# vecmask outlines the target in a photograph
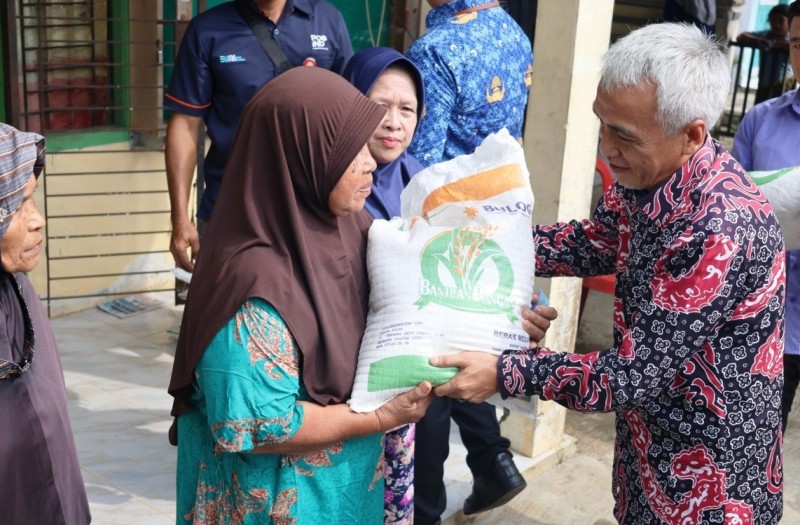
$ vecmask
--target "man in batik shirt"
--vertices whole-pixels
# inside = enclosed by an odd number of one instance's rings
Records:
[[[593,110],[600,120],[600,146],[616,178],[590,220],[534,227],[537,274],[547,276],[616,274],[613,348],[577,356],[544,349],[505,352],[500,358],[474,351],[436,359],[435,365],[460,366],[463,372],[436,392],[477,402],[498,390],[504,398],[536,395],[578,411],[616,412],[617,434],[613,475],[616,519],[625,524],[689,524],[736,523],[758,525],[779,523],[782,513],[782,477],[781,406],[785,264],[782,236],[769,203],[726,150],[707,131],[720,116],[728,90],[729,76],[725,51],[691,25],[657,24],[643,27],[615,43],[606,55]]]

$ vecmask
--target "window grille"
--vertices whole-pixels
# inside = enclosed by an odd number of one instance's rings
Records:
[[[52,315],[88,306],[109,297],[172,289],[172,261],[168,251],[170,227],[169,208],[163,160],[163,142],[168,115],[163,106],[163,92],[173,66],[177,42],[187,26],[192,4],[203,10],[205,1],[201,0],[5,0],[0,3],[0,32],[6,121],[21,129],[41,133],[47,137],[48,162],[39,193],[48,222],[46,229],[46,256],[32,274],[42,298]]]
[[[113,69],[111,54],[108,8],[106,0],[45,2],[28,0],[19,3],[19,37],[21,46],[20,63],[22,74],[20,124],[27,130],[40,132],[76,130],[107,126],[113,124],[113,115],[111,110]]]

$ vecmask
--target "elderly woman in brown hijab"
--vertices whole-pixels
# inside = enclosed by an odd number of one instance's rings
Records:
[[[43,246],[44,219],[35,206],[33,196],[44,162],[44,139],[40,135],[23,132],[0,122],[0,300],[0,431],[0,522],[12,524],[39,525],[81,525],[91,522],[89,508],[68,416],[66,392],[60,360],[52,331],[39,299],[25,273],[31,271],[38,263]]]
[[[368,289],[365,258],[366,235],[371,219],[362,209],[370,190],[375,163],[365,145],[386,112],[337,75],[317,68],[294,68],[259,90],[245,109],[226,170],[224,180],[190,286],[170,387],[178,430],[177,523],[222,523],[373,524],[383,522],[382,435],[389,429],[420,419],[432,398],[427,382],[370,414],[355,414],[346,405],[355,375],[357,355],[366,320]]]

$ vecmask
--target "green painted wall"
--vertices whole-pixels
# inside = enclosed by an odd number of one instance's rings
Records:
[[[389,44],[391,13],[391,0],[328,0],[342,12],[350,35],[354,50],[356,51],[377,45],[385,46]],[[225,2],[227,0],[206,0],[206,7],[210,8]]]
[[[108,28],[110,41],[128,42],[131,36],[129,24],[125,21],[129,19],[129,3],[120,2],[111,4],[111,15],[112,19],[124,21],[110,23]],[[112,61],[118,65],[112,69],[112,80],[116,85],[125,86],[130,86],[130,48],[126,45],[112,45],[111,50]],[[113,125],[117,127],[126,128],[130,127],[130,111],[126,108],[130,108],[130,89],[113,89],[113,96],[113,121]]]
[[[342,12],[350,34],[352,44],[355,51],[374,46],[385,46],[389,45],[390,24],[392,13],[392,0],[328,0]]]

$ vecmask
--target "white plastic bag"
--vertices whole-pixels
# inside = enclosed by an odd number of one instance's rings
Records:
[[[350,407],[359,413],[374,410],[396,395],[412,388],[425,379],[439,385],[454,376],[457,370],[432,367],[428,362],[430,356],[472,350],[499,353],[507,349],[527,349],[529,338],[521,326],[521,312],[529,306],[533,289],[534,249],[530,225],[533,197],[521,146],[504,130],[488,137],[474,153],[432,166],[415,176],[401,195],[402,218],[389,221],[376,220],[370,228],[367,259],[370,282],[370,306],[366,331],[362,343]]]
[[[749,172],[751,179],[756,183],[772,205],[783,233],[786,251],[800,249],[800,166],[768,171],[757,171]]]

